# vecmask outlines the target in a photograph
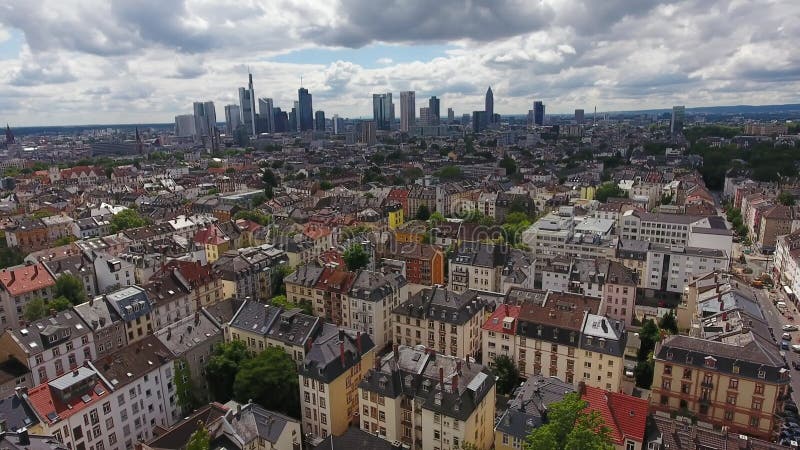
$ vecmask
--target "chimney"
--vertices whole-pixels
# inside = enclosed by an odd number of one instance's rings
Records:
[[[345,333],[344,329],[340,329],[339,332],[339,342],[342,343],[344,342],[345,338]]]
[[[25,427],[24,427],[18,430],[17,429],[17,434],[18,442],[20,446],[28,446],[30,445],[30,441],[27,428]]]
[[[346,364],[345,355],[344,342],[342,341],[340,341],[340,357],[343,368]]]
[[[37,264],[35,265],[34,266],[34,271],[32,279],[35,279],[38,275],[38,264]]]
[[[11,278],[8,284],[8,286],[11,286],[15,281],[16,276],[15,275],[15,271],[13,270],[10,271]]]
[[[444,369],[443,367],[439,367],[439,377],[442,390],[444,390]]]
[[[89,306],[93,306],[94,298],[94,296],[90,296],[89,301]]]
[[[238,403],[237,401],[236,410],[236,416],[238,419],[241,415],[241,403]]]
[[[361,335],[360,330],[358,333],[357,331],[356,341],[359,355],[363,354],[362,353]]]
[[[451,381],[452,387],[452,392],[457,395],[458,395],[458,390],[459,376],[457,372],[456,374],[454,374]]]
[[[24,386],[20,386],[22,387],[16,387],[15,390],[15,394],[19,399],[23,399],[28,393],[28,388]]]

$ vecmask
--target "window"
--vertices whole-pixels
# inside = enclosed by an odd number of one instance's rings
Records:
[[[634,450],[636,449],[635,444],[634,442],[630,441],[626,441],[626,450]]]
[[[764,393],[764,385],[762,384],[756,384],[755,387],[755,394],[758,395],[763,395]]]
[[[690,379],[692,375],[692,370],[690,369],[684,369],[683,376],[684,379]]]
[[[730,404],[735,405],[737,400],[737,395],[735,394],[728,394],[726,398],[726,403]]]
[[[724,419],[727,421],[733,421],[734,419],[734,411],[732,410],[726,410],[724,414]]]
[[[434,430],[434,440],[440,440],[440,431],[438,430]]]
[[[751,408],[755,410],[761,410],[762,408],[762,400],[760,399],[753,399]]]
[[[327,418],[326,414],[322,413],[321,415],[320,413],[320,418],[322,425],[327,424]]]
[[[109,430],[113,428],[113,419],[114,418],[110,417],[106,419],[106,429]]]
[[[749,423],[751,427],[757,428],[759,425],[760,420],[758,416],[751,416],[750,419]]]
[[[102,407],[104,415],[110,413],[111,409],[110,400],[109,402],[105,402]]]
[[[734,378],[731,378],[729,381],[729,389],[737,389],[738,387],[738,379]]]
[[[662,389],[666,390],[670,390],[671,388],[671,380],[667,379],[663,379],[662,382]]]

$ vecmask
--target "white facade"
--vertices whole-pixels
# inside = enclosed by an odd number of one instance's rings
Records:
[[[660,246],[649,249],[647,258],[645,271],[642,275],[645,280],[644,284],[646,288],[665,290],[669,292],[683,293],[686,285],[696,276],[717,270],[727,271],[730,263],[728,255],[721,251],[677,246],[670,247]]]

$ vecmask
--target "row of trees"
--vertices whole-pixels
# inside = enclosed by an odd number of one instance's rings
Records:
[[[729,207],[726,212],[727,219],[731,224],[733,228],[739,236],[743,237],[747,237],[749,233],[749,229],[747,227],[743,222],[743,219],[741,214],[741,210],[738,208]]]
[[[654,320],[650,319],[644,321],[639,332],[640,347],[637,353],[637,364],[634,369],[634,376],[636,380],[636,385],[641,388],[646,389],[650,388],[653,380],[654,370],[654,351],[656,343],[660,341],[663,335],[668,334],[678,334],[678,329],[677,320],[671,311],[662,317],[657,324]]]

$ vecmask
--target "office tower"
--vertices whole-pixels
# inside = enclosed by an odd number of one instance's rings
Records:
[[[396,116],[395,115],[395,105],[393,101],[392,101],[390,105],[390,129],[393,124],[394,124]]]
[[[485,95],[485,111],[487,119],[490,123],[494,123],[494,102],[493,93],[490,86]]]
[[[343,133],[344,131],[344,126],[343,119],[342,119],[337,115],[339,114],[335,114],[332,119],[332,121],[333,133],[337,135]]]
[[[376,121],[360,121],[361,133],[361,142],[371,146],[376,144]]]
[[[298,103],[296,117],[297,115],[298,131],[313,130],[313,119],[312,96],[307,89],[301,87],[298,90]]]
[[[261,98],[258,100],[259,112],[259,116],[265,123],[265,127],[264,132],[270,133],[274,133],[275,131],[274,112],[273,99],[269,98]]]
[[[393,114],[392,111],[393,104],[392,103],[392,93],[386,93],[384,94],[373,94],[373,118],[376,123],[377,128],[381,130],[389,130]]]
[[[542,101],[534,101],[533,107],[534,117],[534,124],[539,126],[544,125],[545,111],[545,106]]]
[[[485,130],[488,126],[488,113],[485,111],[474,111],[472,119],[473,132],[478,133]]]
[[[240,109],[238,105],[225,105],[225,111],[226,133],[231,136],[234,133],[241,123]]]
[[[576,124],[580,125],[584,123],[584,110],[582,109],[575,109],[575,120]]]
[[[283,111],[278,107],[273,108],[273,113],[275,128],[275,133],[287,132],[289,129],[289,125],[288,114]]]
[[[533,126],[534,124],[534,110],[528,110],[527,117],[527,125],[529,126]]]
[[[420,107],[420,112],[419,125],[424,126],[430,126],[430,108],[428,107]]]
[[[6,145],[7,144],[14,144],[15,142],[15,138],[13,133],[8,123],[5,132]]]
[[[407,132],[414,126],[416,110],[415,105],[415,91],[402,91],[400,94],[400,111],[401,115],[400,126],[400,131]]]
[[[326,131],[325,116],[324,111],[316,111],[315,116],[315,130],[320,131]]]
[[[429,100],[429,113],[428,111],[429,116],[428,125],[433,126],[438,126],[440,121],[440,100],[436,96],[432,96]]]
[[[193,115],[188,114],[186,115],[181,115],[175,116],[175,136],[180,137],[190,137],[195,135],[195,124]]]
[[[293,132],[297,132],[299,128],[298,117],[297,112],[298,108],[297,103],[299,102],[295,102],[294,101],[295,105],[288,114],[288,127],[289,131]]]
[[[239,90],[240,116],[242,122],[250,135],[254,136],[257,134],[256,127],[255,97],[252,78],[252,74],[248,74],[249,76],[248,88],[240,87]]]
[[[677,134],[682,132],[684,124],[685,116],[685,106],[673,106],[672,112],[671,125],[671,134]]]
[[[204,138],[214,138],[216,131],[216,116],[214,103],[209,101],[210,102],[195,102],[193,106],[195,125],[195,139],[198,141],[204,141]]]
[[[448,123],[452,124],[455,120],[455,114],[453,108],[449,108],[447,109],[448,117]]]
[[[463,114],[461,120],[461,125],[470,125],[471,121],[471,115],[469,114]]]

